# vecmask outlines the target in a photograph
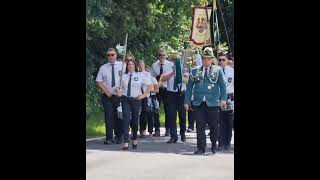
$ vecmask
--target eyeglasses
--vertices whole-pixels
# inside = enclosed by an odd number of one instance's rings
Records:
[[[116,55],[114,54],[107,54],[108,57]]]
[[[159,57],[165,56],[165,54],[159,54]]]
[[[218,59],[218,61],[226,61],[226,59]]]

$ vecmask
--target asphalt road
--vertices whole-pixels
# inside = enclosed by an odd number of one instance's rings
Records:
[[[234,180],[234,163],[233,144],[232,146],[232,150],[227,152],[226,151],[218,152],[214,155],[210,152],[211,143],[207,135],[207,146],[205,155],[194,155],[193,153],[196,149],[196,133],[186,133],[187,142],[181,142],[179,137],[178,143],[174,144],[167,144],[166,142],[170,138],[164,136],[164,129],[161,129],[161,137],[154,137],[138,138],[138,149],[129,149],[129,151],[124,151],[121,149],[122,145],[116,144],[108,145],[104,145],[102,139],[87,140],[86,147],[86,176],[87,180]],[[128,148],[132,148],[130,144]]]

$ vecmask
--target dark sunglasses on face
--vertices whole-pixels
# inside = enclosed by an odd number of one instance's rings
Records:
[[[218,59],[218,61],[225,61],[227,59]]]
[[[166,56],[163,54],[159,54],[159,57]]]
[[[114,54],[107,54],[108,57],[116,55]]]

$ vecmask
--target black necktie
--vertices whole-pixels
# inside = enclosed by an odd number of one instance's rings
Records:
[[[225,68],[223,68],[223,72],[225,75]]]
[[[161,64],[160,71],[160,75],[162,75],[163,71],[163,64]]]
[[[205,68],[204,80],[206,77],[207,79],[207,68]]]
[[[112,87],[116,86],[115,85],[115,80],[114,67],[115,64],[111,64],[112,66]]]
[[[127,93],[127,97],[130,97],[131,93],[131,80],[132,74],[130,74],[130,76],[128,84]]]

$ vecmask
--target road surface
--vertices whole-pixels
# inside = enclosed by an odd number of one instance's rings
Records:
[[[211,143],[207,135],[207,146],[205,155],[194,155],[193,153],[196,149],[196,133],[186,133],[187,141],[183,143],[180,140],[180,136],[177,144],[167,144],[166,142],[170,138],[164,136],[164,129],[161,129],[161,137],[154,137],[138,138],[138,148],[134,150],[124,151],[121,149],[122,145],[116,144],[108,145],[104,145],[102,139],[87,140],[86,147],[86,179],[89,180],[234,180],[234,163],[233,144],[232,146],[232,150],[227,152],[218,152],[214,155],[210,152]],[[131,148],[131,143],[128,147]]]

